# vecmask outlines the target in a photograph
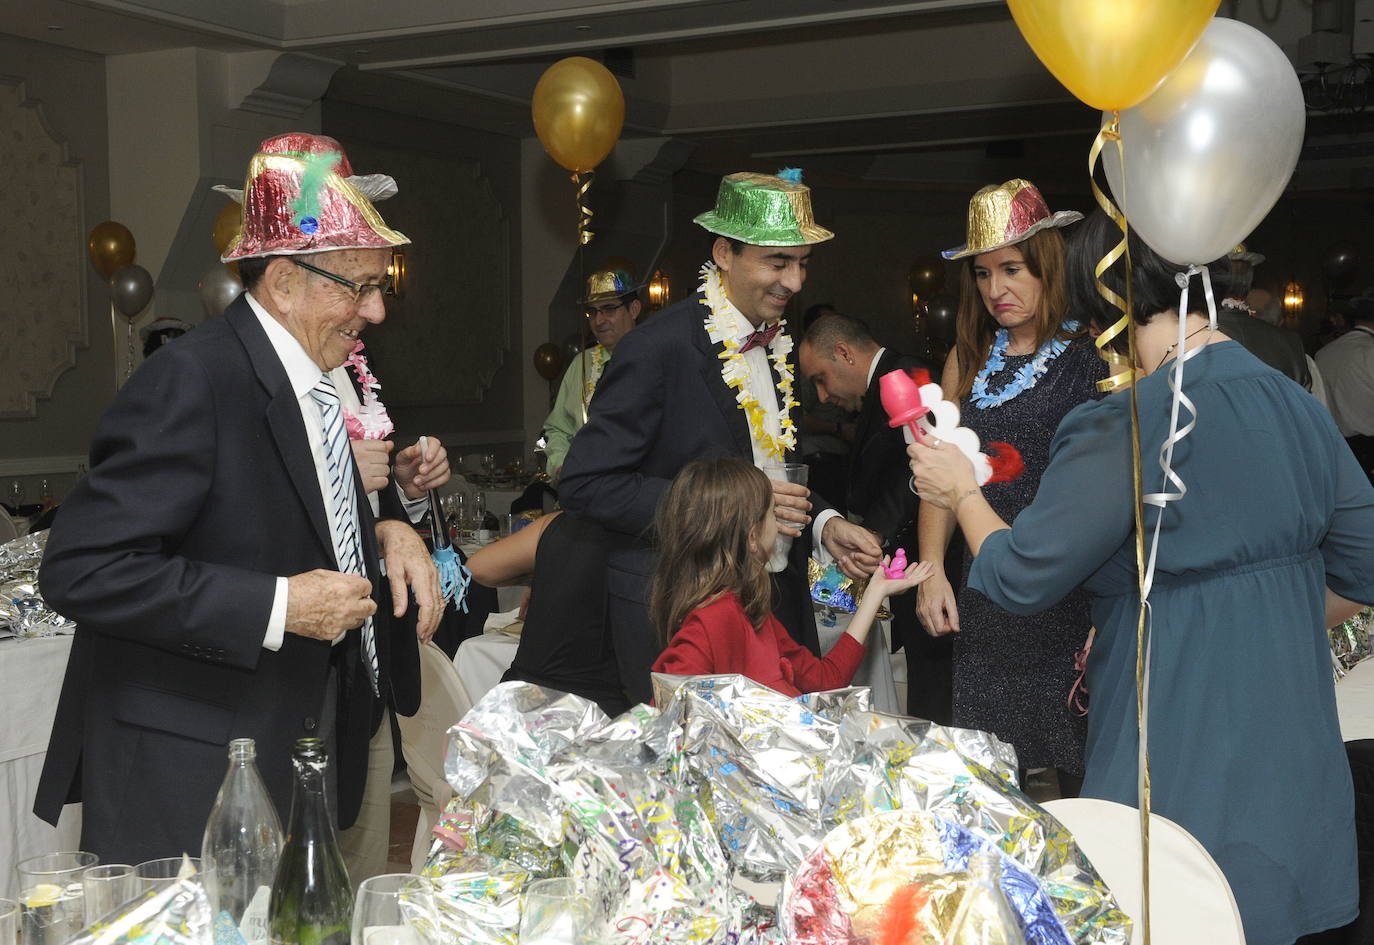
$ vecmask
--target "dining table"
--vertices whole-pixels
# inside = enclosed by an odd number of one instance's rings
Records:
[[[69,633],[43,637],[11,637],[0,641],[0,799],[0,893],[0,897],[13,898],[17,892],[17,879],[12,866],[20,860],[39,854],[78,849],[80,830],[80,805],[67,805],[56,828],[41,821],[31,812],[73,639]]]

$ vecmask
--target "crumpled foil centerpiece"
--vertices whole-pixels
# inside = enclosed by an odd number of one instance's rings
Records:
[[[76,624],[49,608],[39,592],[37,579],[49,531],[45,530],[14,539],[0,546],[0,627],[14,635],[24,637],[47,636],[74,631]]]
[[[440,822],[425,873],[434,878],[445,936],[455,941],[512,945],[517,941],[521,891],[529,880],[570,875],[593,907],[600,934],[586,945],[767,945],[785,941],[772,902],[761,903],[737,887],[778,882],[798,869],[836,826],[887,810],[928,811],[950,826],[993,843],[1039,881],[1070,942],[1121,945],[1129,940],[1130,924],[1060,824],[1016,788],[1014,750],[986,733],[870,711],[867,689],[845,689],[792,699],[740,676],[655,677],[657,709],[641,705],[611,721],[590,701],[522,683],[504,683],[488,693],[451,732],[445,772],[455,794]]]
[[[1358,664],[1374,655],[1374,608],[1364,608],[1348,620],[1329,629],[1328,634],[1331,646],[1336,678],[1340,679]]]

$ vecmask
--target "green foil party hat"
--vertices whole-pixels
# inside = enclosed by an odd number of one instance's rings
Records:
[[[743,172],[731,174],[721,180],[715,208],[696,217],[693,221],[712,233],[760,246],[792,246],[818,243],[834,238],[834,233],[814,223],[810,198],[810,188],[800,183],[800,171],[788,170],[777,176]]]

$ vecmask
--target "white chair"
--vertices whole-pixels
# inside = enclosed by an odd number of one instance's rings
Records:
[[[0,509],[0,545],[19,537],[19,531],[14,521],[4,510]]]
[[[1183,828],[1160,815],[1151,813],[1150,850],[1152,941],[1172,945],[1244,945],[1245,939],[1238,908],[1225,876],[1205,848]],[[1113,802],[1087,798],[1067,798],[1045,802],[1044,807],[1072,833],[1075,841],[1114,895],[1120,907],[1135,921],[1132,942],[1142,942],[1141,923],[1140,817],[1138,809]]]
[[[403,754],[420,809],[412,851],[411,871],[418,873],[426,860],[432,839],[432,831],[451,793],[444,776],[444,762],[447,746],[447,731],[469,711],[472,705],[455,667],[443,650],[431,641],[420,648],[421,705],[414,717],[397,716]]]

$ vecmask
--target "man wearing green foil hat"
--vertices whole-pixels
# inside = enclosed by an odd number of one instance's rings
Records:
[[[791,297],[802,288],[813,246],[834,236],[813,221],[809,188],[802,184],[799,171],[787,170],[777,176],[738,172],[722,179],[715,207],[694,221],[716,236],[696,294],[659,312],[649,323],[626,336],[601,380],[586,423],[573,442],[562,470],[559,495],[565,508],[601,523],[615,535],[607,575],[607,617],[624,688],[634,702],[652,697],[649,669],[659,649],[645,606],[654,559],[649,532],[658,500],[678,471],[691,460],[708,455],[732,455],[748,459],[770,474],[781,535],[772,558],[774,612],[793,637],[816,652],[818,643],[806,575],[812,505],[827,506],[802,485],[779,481],[782,472],[767,467],[798,462],[794,345],[782,317]],[[828,551],[858,571],[875,567],[881,550],[868,531],[834,516],[820,537]]]
[[[557,479],[573,437],[587,421],[590,400],[618,343],[635,325],[642,309],[636,288],[629,274],[619,270],[604,269],[594,273],[587,279],[586,296],[580,301],[590,329],[597,343],[584,349],[572,362],[564,374],[554,406],[544,423],[545,451],[548,474]]]

